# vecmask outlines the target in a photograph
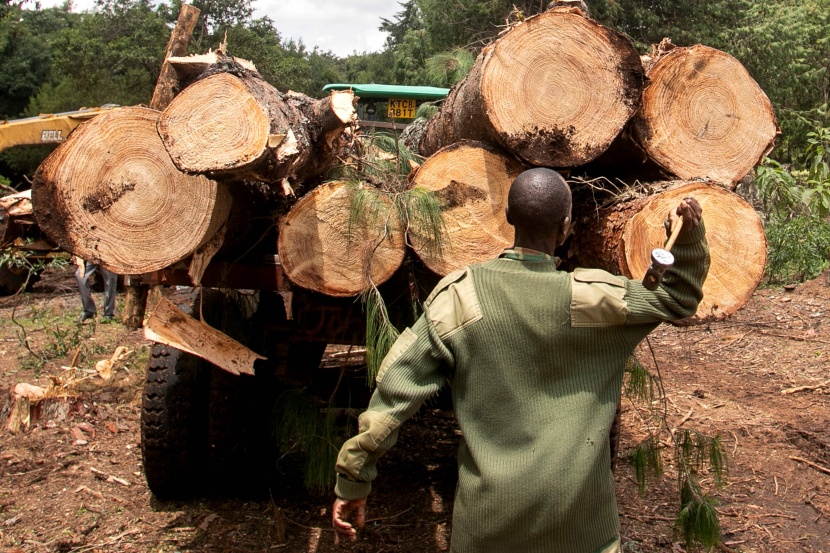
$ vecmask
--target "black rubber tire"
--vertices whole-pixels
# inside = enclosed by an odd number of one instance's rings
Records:
[[[141,445],[144,470],[150,490],[160,499],[176,499],[190,497],[196,492],[196,485],[201,482],[204,471],[203,464],[207,448],[207,372],[201,359],[171,347],[158,344],[153,346],[147,368],[141,415]]]
[[[256,376],[231,374],[208,363],[212,370],[210,381],[208,414],[207,418],[208,438],[208,477],[212,484],[212,492],[239,497],[253,497],[267,493],[268,450],[268,398],[273,392],[275,385],[264,366],[256,369]],[[261,331],[255,319],[248,319],[240,305],[240,297],[232,292],[224,292],[215,300],[212,311],[214,317],[206,317],[209,324],[245,345],[257,350]]]
[[[150,489],[159,499],[177,499],[191,497],[201,491],[198,486],[203,483],[206,469],[207,445],[208,395],[211,370],[207,363],[194,355],[160,344],[154,344],[146,371],[141,417],[141,447],[145,475]],[[200,301],[206,307],[200,311],[210,311],[214,296],[212,290],[201,293],[191,290],[175,293],[171,301],[187,314],[199,313]]]

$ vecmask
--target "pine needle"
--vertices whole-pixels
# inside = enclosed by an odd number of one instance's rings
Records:
[[[662,472],[662,466],[660,452],[653,439],[649,438],[637,446],[630,455],[631,462],[635,469],[636,479],[639,491],[641,495],[645,494],[647,480],[649,475],[654,476],[659,476]]]
[[[378,289],[373,284],[363,295],[364,308],[366,313],[366,348],[367,376],[369,387],[373,386],[383,359],[399,336],[398,330],[391,324],[385,303]]]
[[[675,520],[675,528],[682,533],[687,545],[699,544],[709,550],[716,545],[720,538],[719,520],[715,500],[702,492],[698,483],[695,478],[687,478],[681,490],[681,509]]]
[[[275,439],[281,451],[286,452],[296,449],[304,454],[304,485],[310,493],[324,493],[332,488],[335,475],[333,469],[339,449],[343,441],[340,430],[335,424],[331,409],[327,409],[324,417],[319,411],[326,403],[300,389],[291,389],[282,393],[277,399],[275,411]]]
[[[648,371],[635,357],[631,356],[626,362],[625,371],[628,376],[628,382],[626,388],[626,395],[630,398],[646,404],[651,404],[655,398],[655,391],[654,378]]]
[[[475,57],[470,51],[463,48],[457,48],[451,51],[436,54],[427,59],[425,63],[425,74],[430,83],[436,86],[441,86],[448,87],[453,85],[462,80],[470,71],[475,61]]]

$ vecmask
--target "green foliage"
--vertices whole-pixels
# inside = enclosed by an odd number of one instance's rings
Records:
[[[655,398],[655,387],[654,378],[633,355],[626,361],[626,373],[628,377],[627,384],[625,388],[627,397],[646,404],[651,404]]]
[[[433,86],[446,87],[450,87],[463,79],[470,71],[475,61],[475,57],[469,50],[462,48],[457,48],[451,51],[439,53],[428,58],[425,63],[425,69],[427,81]]]
[[[442,0],[418,0],[417,4],[421,11],[424,25],[430,31],[433,52],[447,51],[457,47],[479,47],[493,38],[506,26],[508,18],[513,14],[522,19],[546,10],[550,0],[523,1],[499,0],[456,0],[452,2],[446,2]]]
[[[719,436],[712,437],[690,430],[681,430],[675,440],[675,445],[677,452],[676,458],[680,460],[680,472],[685,474],[679,474],[681,479],[697,474],[705,469],[709,469],[717,486],[723,485],[725,475],[728,470],[726,463],[726,457],[721,440]]]
[[[30,99],[44,83],[48,82],[52,69],[52,52],[51,45],[56,35],[69,25],[74,16],[57,9],[40,11],[21,10],[17,8],[9,8],[8,16],[0,20],[0,56],[4,60],[0,67],[0,117],[9,118],[16,118],[24,111]]]
[[[439,102],[425,102],[416,107],[415,119],[413,123],[417,122],[418,119],[422,119],[427,120],[429,119],[440,111],[440,107]]]
[[[830,128],[819,128],[806,134],[805,168],[798,170],[768,159],[757,169],[755,181],[767,216],[766,231],[768,243],[768,253],[766,276],[768,285],[796,282],[815,278],[830,266],[830,222],[826,219],[830,213]]]
[[[339,176],[351,180],[348,233],[350,237],[357,226],[372,228],[383,226],[388,237],[394,225],[401,225],[406,236],[414,234],[420,237],[426,248],[436,248],[439,252],[446,237],[446,231],[439,203],[434,193],[418,188],[408,188],[406,177],[410,171],[410,163],[419,159],[397,137],[384,134],[374,134],[363,139],[362,154],[350,164],[346,165]],[[371,277],[371,255],[366,255],[366,265],[363,270],[364,276],[364,291],[361,297],[366,315],[367,376],[369,385],[373,385],[383,359],[400,334],[391,320],[383,297]]]
[[[830,213],[830,128],[821,128],[816,131],[807,134],[808,145],[806,151],[808,166],[807,173],[804,179],[804,183],[801,201],[808,206],[809,210],[821,219],[826,219]]]
[[[768,252],[766,272],[766,284],[774,285],[801,282],[815,278],[830,267],[830,222],[807,216],[797,216],[790,219],[775,219],[769,222],[765,229],[768,242]]]
[[[644,495],[645,493],[648,476],[658,476],[662,474],[662,465],[659,447],[655,442],[653,438],[649,438],[636,446],[630,455],[630,460],[635,470],[636,480],[640,494]]]
[[[310,491],[321,494],[330,490],[333,484],[334,474],[332,470],[340,448],[344,440],[336,425],[330,408],[325,409],[326,415],[321,414],[321,409],[328,406],[323,402],[299,389],[290,389],[280,394],[275,405],[275,441],[282,451],[286,452],[296,449],[305,454],[304,486]]]
[[[719,519],[714,499],[703,493],[696,479],[690,477],[681,485],[681,508],[675,520],[675,527],[683,536],[687,544],[700,544],[708,550],[714,547],[720,539],[720,532]]]
[[[375,286],[371,285],[369,289],[363,293],[362,298],[366,315],[366,347],[367,379],[369,386],[373,386],[383,360],[390,349],[399,336],[399,332],[390,321],[385,302],[379,291]]]
[[[704,472],[710,475],[716,487],[723,486],[728,473],[727,458],[720,436],[711,437],[697,431],[671,428],[667,422],[665,409],[666,399],[659,374],[653,375],[635,359],[631,359],[625,368],[628,379],[626,388],[627,394],[633,401],[644,403],[653,417],[645,417],[644,420],[658,420],[658,428],[652,428],[649,422],[649,437],[634,448],[630,456],[640,494],[645,493],[649,477],[660,475],[662,470],[661,447],[660,435],[666,435],[674,444],[673,458],[677,471],[680,506],[675,522],[676,529],[681,532],[689,547],[700,545],[710,549],[720,538],[719,520],[714,500],[703,491],[699,482],[699,475]],[[663,409],[655,409],[655,405],[662,405]]]
[[[801,200],[796,179],[785,166],[774,160],[768,158],[756,169],[755,182],[758,189],[764,212],[774,219],[786,218],[791,214],[801,210]]]

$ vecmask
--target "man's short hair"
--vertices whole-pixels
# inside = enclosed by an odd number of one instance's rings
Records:
[[[523,172],[512,182],[508,197],[508,207],[511,223],[515,226],[534,233],[547,233],[557,228],[565,218],[570,216],[571,202],[571,194],[570,189],[564,179],[555,170],[544,168],[533,168]]]

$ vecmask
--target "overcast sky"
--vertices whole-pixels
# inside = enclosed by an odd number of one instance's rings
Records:
[[[310,49],[315,46],[343,57],[355,52],[376,51],[382,49],[386,36],[378,30],[382,18],[390,19],[394,14],[402,9],[398,0],[254,0],[252,4],[255,10],[255,17],[270,16],[283,38],[300,39]],[[94,0],[73,0],[74,11],[91,10],[94,6]],[[64,0],[40,0],[41,6],[45,8],[63,4]],[[30,0],[28,6],[34,6],[34,0]]]

